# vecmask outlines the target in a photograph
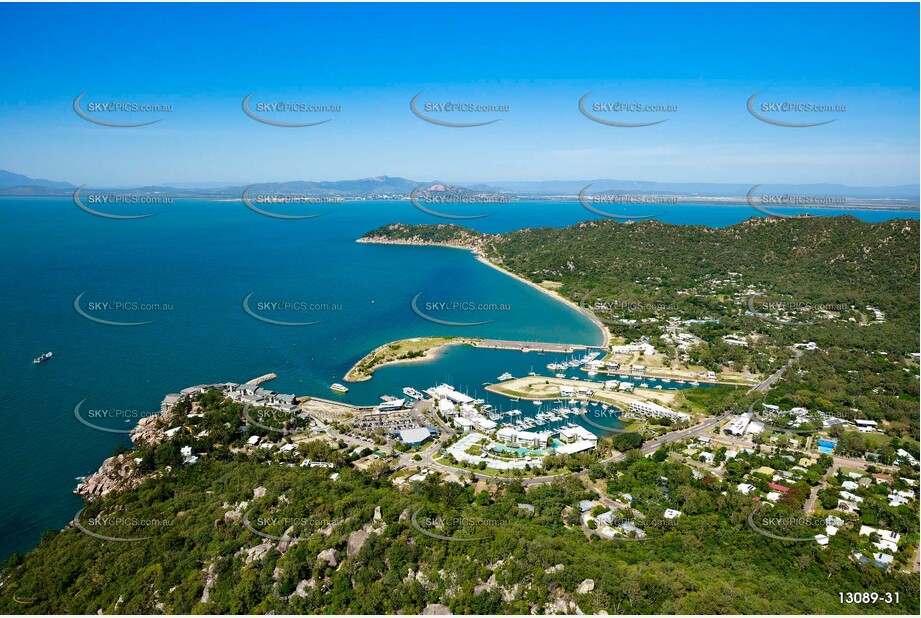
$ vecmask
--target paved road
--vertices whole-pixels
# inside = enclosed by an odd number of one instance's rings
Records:
[[[754,386],[748,391],[749,393],[756,392],[764,393],[768,391],[773,383],[780,379],[783,375],[793,364],[799,360],[803,353],[802,348],[793,348],[793,357],[784,365],[760,383]]]
[[[831,477],[836,475],[840,466],[836,463],[835,462],[823,476],[822,482],[811,488],[810,495],[805,504],[804,505],[804,512],[808,514],[814,512],[819,490],[823,488],[827,482]]]
[[[641,449],[643,455],[654,452],[663,445],[684,439],[685,438],[702,433],[725,420],[731,414],[727,412],[709,419],[699,424],[683,430],[668,433],[664,435],[645,442]],[[603,463],[610,463],[622,461],[626,458],[626,454],[622,453],[603,460]]]

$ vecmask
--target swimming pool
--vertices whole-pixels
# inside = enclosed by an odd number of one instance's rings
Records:
[[[836,444],[836,441],[829,440],[823,439],[819,439],[818,444],[818,451],[823,454],[832,454],[834,448]]]

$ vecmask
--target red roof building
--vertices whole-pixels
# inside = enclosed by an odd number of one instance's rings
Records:
[[[770,482],[772,483],[768,483],[768,486],[772,489],[779,492],[784,493],[790,491],[790,488],[785,486],[774,483]]]

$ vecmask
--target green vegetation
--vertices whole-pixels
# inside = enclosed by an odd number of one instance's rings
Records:
[[[557,281],[559,293],[594,310],[615,336],[631,341],[643,337],[670,356],[680,356],[663,335],[670,318],[702,321],[687,325],[687,331],[703,340],[685,355],[682,362],[701,365],[713,371],[746,369],[763,374],[772,372],[790,360],[792,344],[814,341],[820,349],[807,352],[772,390],[767,403],[807,407],[845,418],[866,418],[889,421],[891,435],[919,437],[919,368],[907,355],[919,351],[919,221],[899,218],[871,225],[850,216],[794,219],[756,218],[725,228],[669,225],[655,220],[626,225],[608,220],[588,221],[566,228],[525,229],[491,236],[453,225],[388,225],[367,236],[394,241],[435,238],[441,243],[469,244],[472,237],[486,257],[535,282]],[[709,412],[735,407],[743,394],[712,390],[707,396],[687,394],[689,401],[705,397]],[[723,337],[745,335],[749,347],[728,345]],[[877,321],[870,307],[883,311],[884,321]]]
[[[571,518],[580,500],[597,498],[575,476],[526,489],[517,481],[477,493],[471,484],[441,483],[435,475],[401,490],[393,486],[385,463],[364,472],[345,466],[334,481],[328,469],[266,464],[250,456],[210,456],[191,466],[159,467],[141,485],[89,503],[81,521],[117,515],[125,521],[154,519],[164,525],[97,524],[93,531],[119,536],[150,536],[145,541],[103,542],[72,527],[45,535],[36,551],[7,562],[0,591],[0,612],[43,613],[417,613],[433,602],[447,605],[454,613],[526,613],[547,610],[556,599],[575,603],[582,612],[679,613],[837,613],[844,611],[918,613],[918,578],[851,560],[851,537],[843,533],[825,550],[812,543],[781,543],[755,534],[745,521],[755,504],[712,476],[695,479],[689,469],[664,457],[644,458],[631,453],[623,462],[598,467],[611,496],[629,492],[648,521],[670,521],[669,525],[648,525],[646,542],[624,543],[586,537]],[[903,601],[897,606],[840,606],[837,592],[857,590],[898,591]],[[205,418],[228,410],[226,402],[212,400],[205,408]],[[423,534],[417,527],[446,537],[483,539],[475,542],[450,542]],[[586,578],[596,582],[593,592],[578,595],[575,591]],[[243,518],[258,532],[297,541],[269,540],[245,527]],[[662,520],[666,507],[682,511],[680,519]],[[534,505],[533,515],[516,505]],[[547,573],[554,564],[564,568]]]

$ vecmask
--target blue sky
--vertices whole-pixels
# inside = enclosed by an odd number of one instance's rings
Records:
[[[0,169],[79,184],[136,185],[163,182],[313,180],[389,175],[452,181],[611,178],[682,182],[845,183],[859,186],[919,183],[919,63],[918,4],[464,5],[0,5],[0,61],[4,77],[0,95]],[[474,120],[502,119],[482,128],[448,128],[426,123],[410,113],[409,100],[422,90],[426,101],[455,101],[509,105],[508,113],[475,115]],[[846,105],[844,113],[775,116],[788,121],[838,119],[828,126],[794,129],[759,122],[746,111],[746,100],[757,91],[764,100]],[[295,101],[342,106],[338,113],[271,116],[287,122],[335,118],[315,128],[279,128],[254,121],[241,113],[241,99],[252,91],[256,101]],[[79,118],[71,108],[74,97],[85,91],[85,100],[171,104],[172,113],[96,115],[107,120],[133,121],[163,118],[157,125],[130,129],[99,126]],[[626,123],[669,117],[668,122],[647,128],[613,128],[590,121],[578,112],[578,100],[591,90],[593,102],[625,101],[678,106],[677,113],[609,115]],[[472,115],[437,116],[465,123]]]

